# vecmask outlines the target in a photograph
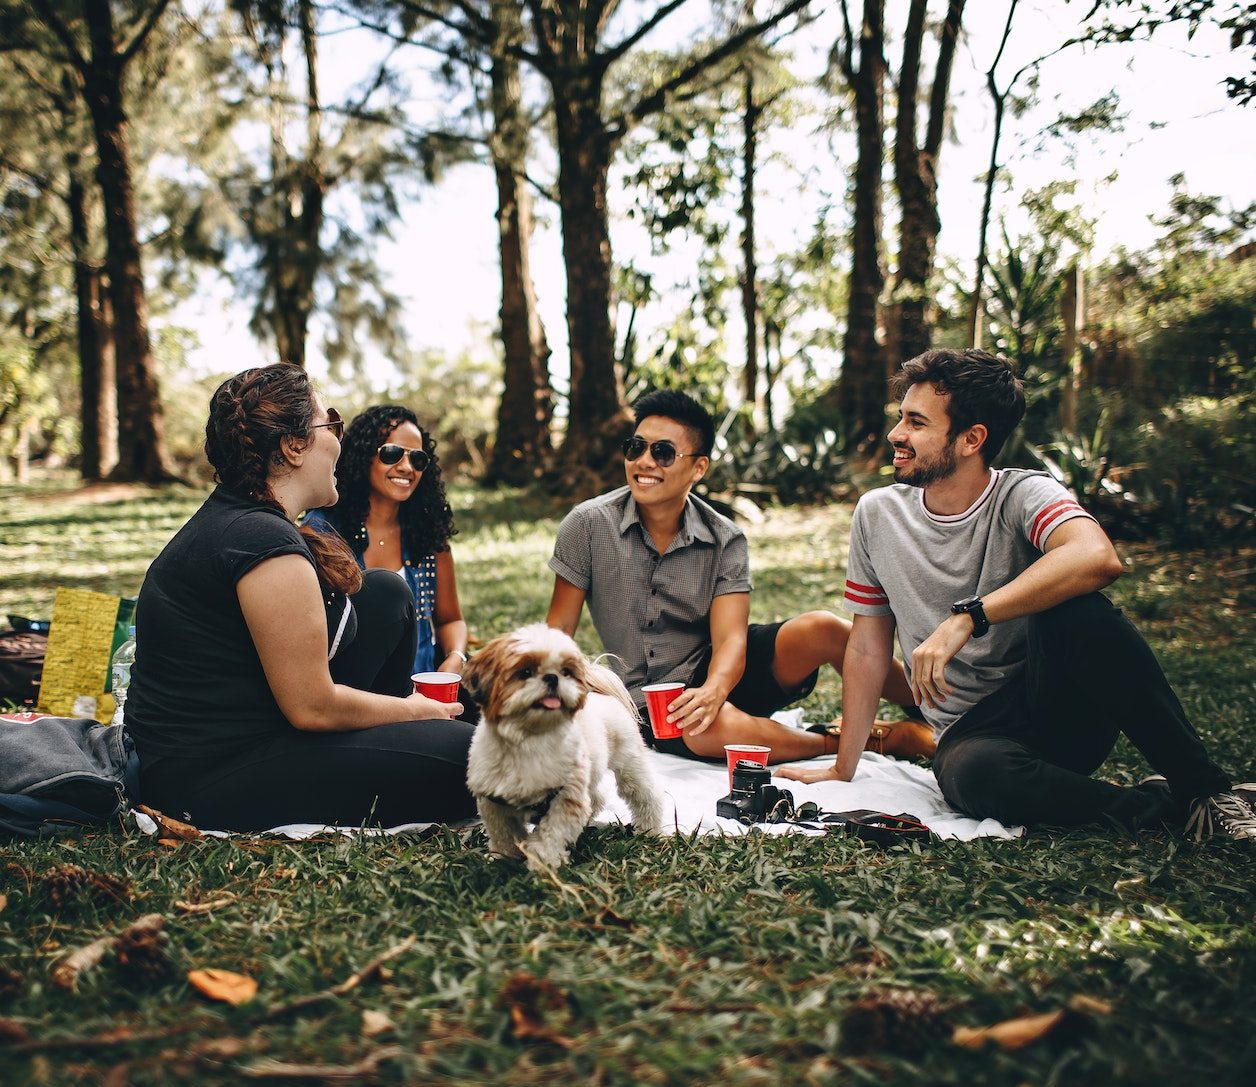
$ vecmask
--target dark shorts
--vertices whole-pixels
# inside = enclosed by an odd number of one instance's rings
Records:
[[[820,671],[813,671],[800,685],[789,691],[784,690],[777,681],[772,671],[778,633],[785,620],[773,623],[748,625],[745,669],[741,679],[728,696],[727,701],[751,716],[766,717],[804,698],[813,691]],[[686,746],[683,737],[661,740],[655,739],[647,720],[641,729],[647,745],[666,753],[701,759]],[[710,657],[710,650],[689,681],[689,686],[700,686],[706,678]]]

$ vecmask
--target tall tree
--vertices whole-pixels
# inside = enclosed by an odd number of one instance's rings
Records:
[[[892,294],[897,330],[893,338],[899,358],[910,358],[929,348],[932,339],[931,294],[929,285],[941,223],[937,206],[937,189],[940,152],[945,131],[950,78],[966,0],[949,0],[945,17],[939,28],[939,42],[923,143],[919,136],[917,119],[922,48],[926,24],[927,0],[912,0],[904,37],[901,68],[898,81],[894,155],[895,179],[901,213],[899,253]]]
[[[846,451],[868,448],[882,437],[885,421],[887,362],[880,332],[880,298],[885,282],[882,234],[882,169],[884,158],[884,86],[886,78],[884,0],[864,0],[858,44],[858,65],[855,60],[855,38],[846,0],[842,0],[843,36],[833,51],[854,102],[857,140],[857,156],[853,179],[854,201],[847,314],[842,369],[831,399],[843,427]]]
[[[118,398],[118,462],[111,475],[114,479],[156,482],[177,477],[166,446],[163,411],[148,330],[148,309],[137,225],[126,94],[126,73],[171,2],[159,0],[131,5],[132,17],[118,24],[110,0],[63,1],[30,0],[36,18],[25,25],[26,45],[44,56],[54,56],[74,69],[76,87],[91,116],[97,155],[96,176],[105,210],[106,268],[112,312]],[[46,28],[54,40],[39,32]]]
[[[643,119],[666,107],[676,93],[704,72],[806,6],[808,0],[789,0],[771,16],[750,22],[704,48],[675,73],[615,112],[609,111],[605,96],[608,71],[687,1],[666,0],[613,43],[603,43],[608,24],[620,7],[619,0],[525,0],[534,35],[534,51],[525,55],[549,84],[553,96],[558,155],[558,186],[564,262],[568,283],[567,316],[571,379],[567,432],[561,452],[570,472],[589,467],[597,478],[608,472],[624,418],[623,377],[616,357],[610,309],[612,259],[606,198],[608,172],[616,150],[627,132]]]

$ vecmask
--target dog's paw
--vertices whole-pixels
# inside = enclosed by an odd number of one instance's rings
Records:
[[[543,874],[547,872],[557,872],[569,859],[569,852],[563,849],[537,848],[528,847],[525,851],[526,864],[529,870],[536,874]]]

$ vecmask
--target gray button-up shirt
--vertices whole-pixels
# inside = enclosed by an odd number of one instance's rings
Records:
[[[687,683],[710,650],[710,608],[715,596],[751,591],[747,543],[741,530],[699,498],[689,495],[677,534],[661,557],[644,527],[627,485],[579,505],[566,516],[560,526],[549,568],[585,593],[591,617],[606,650],[614,655],[607,663],[616,671],[640,706],[645,700],[639,688],[650,683],[675,681]]]

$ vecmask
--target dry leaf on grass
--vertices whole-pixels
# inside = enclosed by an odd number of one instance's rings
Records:
[[[7,895],[0,893],[0,911],[3,911],[7,906]]]
[[[502,988],[498,1002],[507,1008],[511,1021],[513,1034],[517,1039],[544,1042],[571,1049],[575,1042],[546,1024],[546,1012],[563,1009],[567,1003],[565,993],[551,982],[522,972],[512,976]]]
[[[373,1037],[395,1030],[395,1025],[387,1014],[373,1009],[364,1009],[362,1013],[362,1022],[361,1033],[367,1037]]]
[[[401,1046],[387,1046],[374,1051],[355,1064],[335,1065],[299,1064],[266,1059],[237,1069],[238,1073],[250,1079],[284,1079],[315,1080],[325,1083],[358,1084],[375,1081],[381,1064],[401,1058],[405,1053]]]
[[[151,818],[158,826],[164,837],[174,838],[186,841],[198,840],[202,835],[196,827],[172,818],[157,810],[141,803],[136,809]]]
[[[178,900],[174,904],[179,911],[186,914],[194,914],[206,912],[231,904],[236,900],[236,896],[230,892],[222,892],[218,896],[202,902],[192,902],[185,900]]]
[[[217,968],[204,968],[189,971],[187,977],[190,984],[207,998],[238,1006],[248,1002],[256,995],[258,987],[257,982],[248,976]]]
[[[1066,1008],[1048,1013],[1015,1018],[982,1028],[956,1027],[952,1037],[954,1043],[966,1048],[977,1049],[991,1041],[1007,1050],[1018,1049],[1051,1035],[1058,1037],[1087,1029],[1095,1016],[1111,1014],[1112,1006],[1103,1001],[1077,994],[1069,1002]]]

